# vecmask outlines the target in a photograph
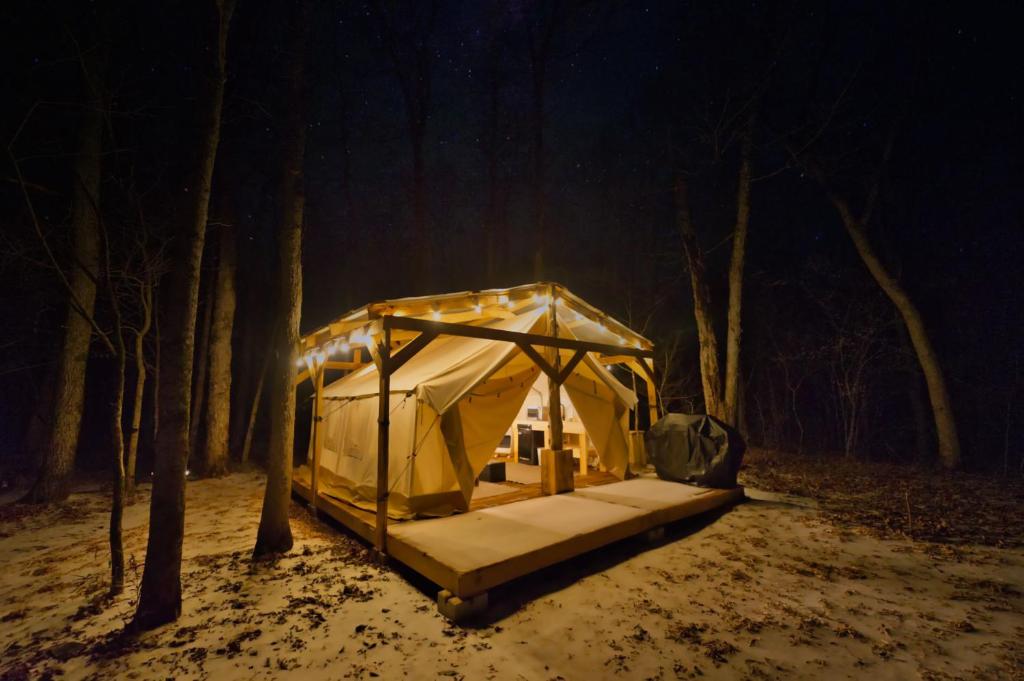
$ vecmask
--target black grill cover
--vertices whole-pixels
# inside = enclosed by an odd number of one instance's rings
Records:
[[[690,483],[705,487],[728,488],[736,486],[737,476],[745,449],[745,443],[737,431],[711,416],[669,413],[652,426],[645,437],[647,457],[654,464],[658,477],[665,480]]]

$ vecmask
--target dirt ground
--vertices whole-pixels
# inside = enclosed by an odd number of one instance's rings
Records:
[[[133,611],[146,541],[147,489],[125,515],[126,551],[130,557],[129,584],[122,598],[106,601],[106,500],[98,491],[77,493],[65,504],[41,513],[0,505],[0,678],[123,679],[300,679],[676,679],[1024,679],[1024,552],[1017,541],[975,543],[958,531],[956,543],[937,543],[878,529],[801,496],[748,489],[750,500],[725,512],[671,527],[663,542],[653,546],[632,540],[539,573],[492,592],[488,620],[473,626],[453,626],[437,614],[430,585],[410,575],[374,566],[362,544],[332,529],[311,522],[305,510],[294,505],[295,550],[275,562],[253,566],[248,559],[259,517],[263,479],[256,473],[240,473],[221,479],[190,482],[183,572],[184,608],[180,621],[134,639],[118,635]],[[804,478],[809,494],[823,486]]]

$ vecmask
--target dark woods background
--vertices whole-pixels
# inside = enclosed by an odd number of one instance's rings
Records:
[[[946,371],[968,469],[1016,473],[1023,467],[1020,316],[1022,92],[1014,64],[1017,20],[1002,6],[867,2],[316,2],[308,47],[303,329],[312,328],[355,306],[379,298],[520,284],[539,278],[558,281],[656,341],[663,401],[674,410],[702,411],[692,304],[671,192],[675,172],[690,177],[696,228],[707,257],[716,320],[723,325],[741,129],[755,105],[758,111],[745,290],[741,425],[754,445],[818,454],[929,463],[935,445],[927,393],[900,319],[861,263],[824,192],[791,159],[793,146],[814,154],[837,187],[856,204],[879,171],[881,196],[868,231],[875,247],[921,309]],[[9,12],[4,40],[2,138],[18,161],[58,261],[70,262],[69,213],[78,124],[85,103],[79,53],[99,53],[106,90],[102,208],[116,250],[125,251],[139,232],[165,243],[188,188],[184,170],[195,151],[193,107],[205,77],[195,66],[209,45],[195,30],[210,23],[204,3],[40,3]],[[222,142],[216,168],[200,305],[209,292],[221,225],[233,225],[239,242],[239,301],[234,331],[232,441],[238,447],[274,321],[270,318],[282,127],[289,106],[284,72],[287,4],[241,0],[231,26]],[[31,469],[22,445],[60,340],[67,297],[44,256],[6,154],[0,189],[0,467]],[[78,464],[100,468],[108,445],[103,415],[110,402],[112,361],[93,343]],[[149,471],[151,382],[144,419],[140,471]],[[891,160],[878,170],[887,138],[895,132]],[[261,456],[263,409],[253,451]]]

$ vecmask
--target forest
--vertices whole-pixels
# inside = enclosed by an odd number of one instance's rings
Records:
[[[359,2],[207,0],[191,3],[83,3],[46,0],[10,13],[4,42],[0,254],[0,538],[86,511],[104,519],[102,541],[93,536],[92,604],[116,602],[123,632],[136,636],[177,620],[189,611],[190,565],[214,544],[190,544],[191,513],[206,513],[202,531],[233,547],[216,569],[292,569],[311,550],[375,580],[387,574],[354,539],[329,538],[292,503],[291,468],[307,458],[314,401],[308,384],[295,387],[301,335],[369,301],[558,281],[653,342],[657,400],[663,411],[711,415],[737,429],[748,445],[745,485],[818,500],[827,515],[881,536],[957,545],[972,535],[986,550],[1009,549],[1018,575],[1024,496],[1024,403],[1020,340],[1024,94],[1013,65],[1019,15],[1008,5],[979,8],[899,2],[624,2],[617,0],[371,0]],[[229,538],[209,507],[191,509],[193,488],[221,495],[224,517],[240,518],[249,535]],[[973,576],[975,588],[987,579],[1019,634],[1021,596],[1009,577]],[[120,638],[94,643],[93,663],[142,644]],[[48,662],[35,658],[2,674],[28,679]],[[10,597],[2,622],[31,621]],[[1024,651],[1016,646],[1002,669],[1020,672]],[[711,635],[675,633],[706,647]],[[711,650],[700,664],[726,663]],[[632,426],[651,426],[638,408]],[[83,489],[101,492],[83,507]]]

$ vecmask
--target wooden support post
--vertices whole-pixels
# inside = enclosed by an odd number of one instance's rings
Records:
[[[323,389],[325,368],[321,366],[315,369],[315,389],[313,411],[313,456],[311,464],[311,488],[312,506],[314,517],[318,515],[319,501],[319,472],[324,436],[324,406]]]
[[[560,381],[549,378],[549,419],[551,434],[550,450],[558,451],[563,448],[563,424],[560,395],[561,385]],[[556,290],[553,284],[550,289],[550,330],[551,336],[557,338],[558,334],[556,306]],[[554,347],[554,360],[552,364],[556,376],[560,374],[561,362],[559,349]]]
[[[655,385],[653,381],[649,379],[646,380],[647,393],[649,408],[649,423],[651,427],[656,423],[659,418],[658,399]]]
[[[580,459],[580,474],[584,475],[588,474],[588,453],[589,445],[586,432],[584,428],[584,432],[580,433],[579,437],[581,450]]]
[[[560,394],[562,382],[566,379],[561,370],[560,350],[555,346],[552,365],[553,375],[549,377],[549,421],[551,436],[549,448],[541,451],[541,485],[542,493],[548,495],[572,491],[574,488],[572,450],[564,450],[563,423]],[[552,338],[558,338],[558,330],[556,288],[553,284],[550,289],[550,333]],[[582,358],[582,354],[577,353],[567,369],[571,370]]]
[[[381,341],[378,345],[379,393],[377,489],[376,510],[376,549],[380,557],[387,555],[387,532],[389,483],[388,477],[389,463],[389,424],[390,402],[390,375],[391,371],[390,360],[390,329],[385,326],[382,331]]]

